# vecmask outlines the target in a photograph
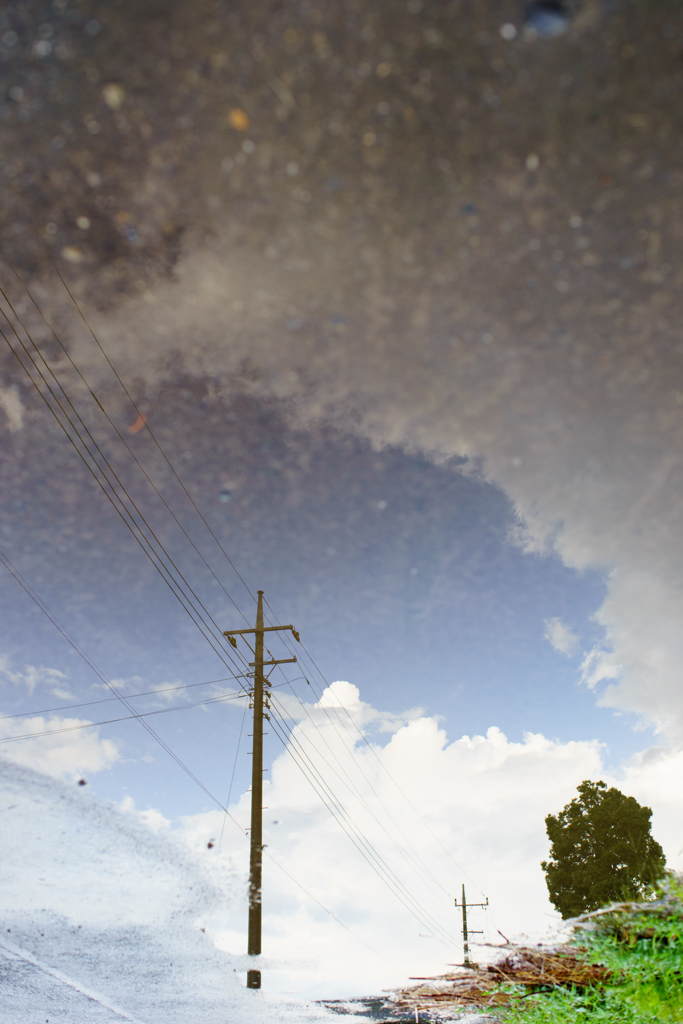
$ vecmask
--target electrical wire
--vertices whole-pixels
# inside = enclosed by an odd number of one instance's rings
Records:
[[[101,478],[87,460],[51,405],[10,343],[1,327],[0,332],[50,410],[84,464],[144,551],[148,556],[159,573],[221,659],[227,665],[225,658],[206,633],[190,604],[185,602],[181,586],[168,570],[153,546],[131,514],[107,477]],[[36,369],[64,414],[64,410],[51,388],[38,368],[36,362],[32,360]],[[81,442],[85,445],[87,453],[92,457],[92,452],[90,451],[68,416],[65,417]],[[100,468],[95,460],[96,469]],[[30,359],[30,354],[23,345]]]
[[[77,417],[84,428],[85,428],[86,432],[95,445],[96,448],[101,457],[103,457],[106,464],[109,469],[114,477],[117,483],[122,489],[124,493],[133,506],[135,510],[150,533],[154,538],[158,545],[161,550],[166,557],[167,561],[172,565],[174,569],[180,577],[186,589],[185,588],[184,594],[189,603],[191,603],[187,597],[188,589],[194,599],[201,609],[201,610],[211,621],[214,627],[218,629],[217,625],[210,615],[207,610],[194,591],[189,585],[187,581],[176,565],[174,561],[170,557],[161,544],[156,536],[156,535],[140,512],[140,511],[136,504],[128,493],[107,459],[103,455],[102,451],[94,440],[91,433],[85,425],[79,414],[76,411],[73,405],[66,394],[63,387],[57,380],[54,374],[49,367],[47,363],[35,344],[29,333],[19,318],[17,317],[18,322],[19,322],[29,338],[34,348],[38,353],[42,361],[61,390],[65,398],[69,404],[76,414]],[[18,334],[9,320],[7,320],[15,335],[21,344],[24,351],[29,358],[33,364],[34,368],[36,369],[44,383],[46,384],[49,390],[51,395],[58,405],[62,413],[65,417],[74,431],[75,431],[79,439],[86,449],[91,457],[93,457],[93,453],[89,451],[85,442],[73,422],[68,415],[61,404],[58,398],[43,375],[35,361],[26,348]],[[203,516],[201,516],[201,513],[191,497],[185,486],[182,482],[179,476],[172,466],[170,462],[165,455],[161,447],[154,437],[155,442],[161,453],[172,470],[176,478],[183,488],[183,489],[192,502],[196,510],[202,519],[202,520],[218,545],[221,549],[226,558],[234,570],[237,571],[234,565],[227,555],[222,546],[211,530]],[[116,375],[119,382],[126,392],[126,393],[131,401],[132,402],[132,400],[121,380],[107,356],[102,347],[89,326],[83,315],[81,310],[76,301],[71,294],[63,279],[62,280],[64,286],[78,310],[80,314],[101,350],[107,361]],[[182,530],[186,537],[200,556],[209,570],[211,571],[215,579],[219,580],[218,579],[213,572],[201,553],[177,519],[177,518],[163,498],[162,499],[167,509],[171,514]],[[105,414],[110,423],[114,428],[116,430],[115,426],[103,408],[97,397],[85,380],[85,379],[78,369],[77,371],[88,387],[91,395]],[[150,479],[148,475],[134,454],[125,440],[121,435],[119,431],[117,430],[117,433],[127,449],[133,456],[136,462],[140,467],[148,480]],[[4,333],[2,332],[9,346],[19,360],[20,363],[28,374],[35,386],[35,382],[31,376],[30,372],[28,370],[24,365],[21,359],[19,359],[18,355]],[[192,605],[192,610],[203,623],[204,625],[210,628],[209,624],[201,613],[197,611],[196,605]],[[66,432],[66,429],[59,419],[47,400],[38,387],[37,389],[44,399],[45,399],[46,403],[57,419],[60,424]],[[189,611],[187,607],[184,603],[179,596],[179,599],[188,612],[203,633],[204,631],[197,621],[193,614]],[[148,555],[148,557],[151,557],[148,548],[153,548],[147,538],[144,538],[146,543],[148,547],[145,547],[142,543],[141,545]],[[17,315],[15,311],[5,293],[3,291],[2,293],[16,318]],[[96,476],[96,479],[111,501],[111,498],[99,479]],[[319,674],[322,675],[310,656],[307,650],[306,653],[309,659],[315,667]],[[173,577],[173,583],[182,591],[181,584],[177,582],[177,578]],[[204,633],[205,637],[208,639],[215,651],[217,649],[211,639]],[[38,309],[42,317],[42,313],[31,295],[32,300]],[[138,410],[138,415],[142,415],[136,405],[132,403],[137,412]],[[113,487],[110,481],[108,479],[107,483],[113,492]],[[158,490],[155,485],[152,484],[157,494],[161,497]],[[142,531],[141,531],[137,523],[135,525],[140,535]],[[130,525],[122,514],[122,517],[130,529]],[[172,575],[166,564],[164,567],[169,574]],[[140,543],[140,538],[134,532],[134,535]],[[356,723],[353,720],[349,714],[350,719],[355,727]],[[72,444],[74,443],[67,431],[67,435],[72,442]],[[137,712],[133,717],[141,717]],[[240,575],[239,579],[240,577],[246,588],[246,584]],[[98,466],[98,469],[102,472],[102,467]],[[75,365],[71,359],[72,364],[76,370]],[[225,592],[227,594],[224,587],[220,584]],[[121,512],[117,507],[117,511],[121,514]],[[158,566],[152,557],[154,564]],[[174,589],[174,592],[178,598],[178,595]],[[168,583],[168,579],[164,577],[167,583]],[[343,710],[349,715],[345,708]],[[230,657],[230,653],[226,651],[226,652]],[[120,696],[119,694],[119,699],[124,699]],[[164,710],[172,710],[170,709],[161,709]],[[339,777],[338,773],[334,773]],[[62,344],[62,348],[66,351],[63,346]],[[82,459],[83,457],[79,450]],[[220,653],[219,656],[223,656]],[[224,658],[222,660],[226,661]],[[118,495],[115,496],[118,498]],[[236,574],[239,576],[239,573]],[[173,590],[173,587],[170,588]],[[234,606],[237,607],[237,605]],[[387,808],[384,809],[387,810]]]
[[[346,925],[331,911],[326,907],[314,896],[271,855],[264,851],[264,855],[274,864],[311,899],[326,913],[358,941],[360,942],[374,954],[383,960],[400,973],[405,974],[405,970],[401,968],[376,950]]]
[[[248,707],[248,703],[245,703],[235,754],[235,756],[228,794],[225,804],[226,808],[229,807],[230,801],[237,765],[242,736]],[[218,853],[220,853],[227,816],[226,814],[223,818],[220,837],[218,847]]]
[[[54,326],[49,322],[32,294],[15,271],[17,276],[43,321],[60,347],[69,362],[84,384],[112,428],[135,462],[149,484],[153,489],[173,519],[224,593],[242,617],[246,623],[247,618],[223,584],[165,499],[130,445],[107,412],[102,401],[98,397],[55,330]],[[149,428],[147,428],[155,444],[197,512],[202,516],[182,481]],[[122,382],[108,358],[101,345],[87,323],[76,301],[57,270],[58,275],[78,311],[120,383]],[[139,417],[144,420],[146,426],[146,419],[134,403],[132,403]],[[0,293],[10,305],[6,293],[0,288]],[[239,576],[234,565],[230,562],[231,566]],[[127,397],[132,401],[126,390]],[[11,307],[16,317],[15,310]],[[20,324],[25,328],[21,320]]]
[[[399,794],[415,814],[421,823],[448,858],[466,880],[470,882],[481,895],[485,895],[481,889],[458,863],[436,835],[402,789],[382,760],[374,747],[359,727],[346,707],[338,700],[338,706],[345,714],[363,742],[368,748],[381,768],[382,772],[392,783]],[[315,662],[303,642],[299,641],[299,646],[328,689],[330,685],[322,671]],[[286,648],[292,653],[293,648],[290,639],[283,635],[282,639]],[[322,692],[307,679],[307,681],[318,698],[322,698]],[[277,617],[266,599],[266,604],[273,616],[274,623],[278,622]],[[285,670],[279,669],[284,674]],[[304,708],[303,702],[299,701]]]
[[[412,895],[396,873],[377,852],[365,835],[354,824],[352,819],[342,811],[342,816],[336,812],[334,796],[330,797],[325,785],[320,783],[320,777],[313,766],[303,764],[300,758],[301,751],[293,751],[291,738],[279,732],[278,728],[274,725],[274,731],[323,803],[372,870],[376,873],[392,894],[419,923],[448,948],[459,943],[426,909],[422,902]]]
[[[137,712],[135,715],[95,722],[86,722],[71,726],[67,726],[52,730],[46,730],[38,732],[0,738],[0,744],[12,743],[22,740],[61,734],[125,721],[129,721],[167,713],[186,710],[200,706],[235,699],[246,698],[246,693],[230,693],[185,705],[181,705],[144,712]]]
[[[27,591],[37,605],[86,662],[99,678],[131,714],[133,718],[137,718],[149,734],[179,766],[205,793],[222,810],[226,812],[243,834],[247,833],[231,814],[181,759],[144,719],[135,709],[124,695],[120,693],[114,683],[109,680],[99,668],[59,624],[54,615],[28,584],[16,573],[17,580]]]
[[[221,660],[229,667],[226,657],[234,664],[234,656],[225,644],[222,633],[206,608],[166,550],[131,496],[73,404],[29,332],[16,313],[5,292],[0,287],[0,292],[27,336],[39,358],[63,395],[115,482],[111,482],[78,428],[69,415],[36,361],[25,345],[15,327],[3,311],[5,320],[66,420],[100,474],[95,471],[34,379],[2,328],[0,332],[11,350],[89,471],[164,580]],[[138,522],[117,490],[117,486],[137,514]],[[221,642],[210,636],[211,628],[206,618],[210,620]],[[153,539],[153,543],[141,528],[140,521]]]
[[[421,856],[415,849],[412,844],[393,817],[389,810],[380,797],[366,773],[362,771],[362,766],[358,766],[361,773],[377,798],[379,803],[387,814],[392,823],[396,828],[402,838],[406,843],[419,864],[419,870],[423,870],[431,877],[434,882],[447,896],[452,897],[452,893],[447,890],[433,873]],[[294,696],[298,701],[304,713],[314,726],[320,734],[320,730],[316,721],[311,715],[308,709],[301,699],[296,693],[291,685],[290,687]],[[378,823],[394,843],[404,859],[409,860],[413,859],[405,850],[389,833],[387,830],[378,819]],[[344,740],[343,734],[337,726],[334,719],[325,705],[319,705],[324,712],[328,720],[342,740]],[[358,728],[358,727],[346,708],[341,704],[338,705],[345,713],[361,736],[374,752],[374,748],[369,743],[364,735]],[[285,645],[290,652],[294,649],[288,637],[283,637],[283,641]],[[370,810],[353,783],[352,786],[361,800],[365,803],[366,809]],[[317,748],[315,748],[318,755],[320,756],[329,764],[327,760]],[[284,671],[280,667],[280,670],[285,677],[286,678]],[[342,768],[342,769],[349,779],[348,773]],[[401,793],[407,801],[407,797],[401,792]],[[339,760],[335,757],[338,764],[340,764]],[[338,776],[339,777],[338,773],[333,769]],[[395,785],[397,785],[393,779]]]
[[[68,287],[58,268],[54,267],[64,288],[89,332],[138,415],[143,420],[157,448],[200,517],[204,525],[216,543],[224,556],[252,598],[253,596],[246,583],[206,520],[177,472],[153,433],[146,423],[146,419],[141,412],[86,318],[77,300]],[[81,378],[111,425],[159,496],[194,548],[200,555],[202,560],[233,604],[247,621],[245,617],[223,585],[206,561],[206,560],[180,523],[156,487],[151,480],[127,442],[106,412],[102,404],[76,365],[54,329],[45,316],[41,308],[18,274],[15,274],[25,289],[40,316],[48,327],[74,368]],[[422,817],[416,810],[382,763],[383,771],[388,775],[403,797],[410,805],[413,811],[418,814],[420,820],[457,868],[480,892],[479,888],[465,873],[461,867],[434,834]],[[408,841],[391,815],[385,805],[385,810],[405,840]],[[309,659],[325,682],[324,677],[306,649],[304,648]],[[376,752],[365,736],[358,730],[362,737],[376,756]],[[354,726],[358,728],[346,708],[340,705],[347,715]],[[441,883],[432,875],[437,884],[442,888]],[[420,857],[424,869],[429,870]],[[268,608],[272,611],[270,605],[266,602]]]
[[[115,701],[118,697],[110,697],[97,700],[69,705],[62,705],[46,709],[33,710],[9,715],[0,715],[0,721],[26,717],[36,716],[87,707]],[[188,689],[194,687],[210,685],[226,681],[230,678],[240,678],[231,676],[215,680],[186,684],[174,687],[163,688],[134,694],[125,694],[126,699],[132,699],[147,696],[155,696],[159,694]]]
[[[47,617],[76,652],[85,662],[105,683],[109,685],[80,646],[37,594],[15,566],[11,562],[6,554],[0,550],[0,561],[25,591],[31,599]],[[252,673],[243,673],[239,675],[232,674],[229,678],[241,678]],[[224,677],[214,682],[227,681],[228,677]],[[148,694],[135,694],[130,697],[143,696]],[[29,712],[28,714],[38,714],[47,712]],[[205,683],[187,685],[207,685]],[[118,695],[111,699],[121,699]],[[165,691],[150,691],[153,692],[167,692]],[[19,717],[17,716],[4,716],[8,717]],[[54,710],[64,710],[59,708]]]
[[[46,709],[40,709],[9,715],[0,716],[0,721],[22,718],[32,717],[92,706],[119,700],[118,696],[70,705],[62,705]],[[195,687],[210,685],[226,681],[230,678],[239,679],[241,676],[231,676],[215,680],[184,684],[176,687],[164,688],[133,694],[124,695],[127,700],[146,696],[154,696],[169,692],[186,690]],[[273,684],[273,688],[282,687],[290,684],[286,683]],[[240,695],[247,696],[247,691],[243,690]]]
[[[349,781],[346,782],[321,750],[306,736],[317,756],[323,760],[346,788],[354,795],[396,848],[405,861],[419,873],[424,872],[449,899],[452,895],[434,874],[397,823],[382,800],[379,794],[356,761],[356,766],[369,786],[378,803],[383,809],[398,832],[403,842],[407,844],[410,854],[392,835],[373,810],[344,767],[331,746],[327,743],[327,749]],[[309,712],[290,684],[293,695],[299,702],[306,715],[324,742],[324,737],[315,719]],[[427,885],[435,896],[441,898],[428,882]],[[287,714],[279,701],[281,714]],[[328,720],[334,725],[333,719],[327,714]],[[326,713],[328,708],[322,708]],[[345,749],[349,752],[345,744]]]
[[[433,936],[449,948],[457,942],[428,912],[424,910],[383,858],[375,849],[372,844],[355,826],[351,818],[337,800],[327,784],[301,747],[291,732],[287,733],[287,724],[274,713],[270,719],[274,731],[308,780],[324,804],[359,852],[392,893],[422,926],[440,934]]]
[[[237,761],[237,753],[235,761],[228,799],[224,808],[220,803],[160,737],[151,728],[147,722],[140,722],[176,762],[211,798],[225,814],[223,821],[223,827],[228,816],[244,836],[249,834],[230,813],[228,807]],[[343,922],[307,889],[271,855],[264,850],[265,857],[274,864],[311,899],[353,937],[376,955],[400,972],[400,968],[377,951]],[[114,686],[106,678],[89,658],[75,644],[44,603],[30,586],[12,566],[13,575],[29,594],[40,609],[58,629],[98,675],[111,689],[115,690]],[[245,705],[240,733],[240,739],[243,730],[247,709]],[[130,717],[142,720],[143,714],[137,713]],[[117,699],[126,700],[122,695],[117,694]],[[40,736],[46,735],[41,732]],[[244,696],[240,694],[234,696]]]
[[[252,598],[254,597],[243,578],[230,558],[199,509],[176,470],[166,455],[151,429],[146,423],[146,419],[141,412],[119,375],[101,343],[87,320],[76,299],[68,287],[61,274],[58,268],[54,267],[57,273],[63,286],[77,310],[82,320],[92,337],[111,369],[139,417],[145,421],[145,426],[153,440],[157,448],[169,467],[207,529],[224,556],[243,584]],[[139,461],[130,447],[106,413],[101,403],[97,398],[92,389],[76,366],[69,354],[54,330],[51,324],[49,324],[37,302],[35,300],[27,288],[26,289],[33,303],[44,321],[47,325],[83,381],[86,385],[92,396],[105,414],[121,439],[133,456],[137,464],[140,465]],[[232,598],[225,589],[215,573],[211,570],[202,555],[201,558],[210,570],[212,574],[237,609],[237,606]],[[181,528],[192,544],[196,551],[197,549],[195,545],[182,526]],[[163,500],[166,507],[169,507],[154,484],[152,484],[155,490]],[[142,466],[140,466],[148,480],[148,477]],[[432,875],[435,881],[440,885],[437,879]],[[427,867],[423,862],[423,867],[429,870]],[[448,891],[441,886],[444,892]],[[377,796],[374,786],[373,791]],[[171,513],[176,520],[175,514]],[[241,614],[243,614],[239,608]]]
[[[145,419],[145,426],[156,446],[186,495],[202,522],[253,601],[256,602],[256,598],[223,547],[220,541],[201,512],[184,483],[163,450],[152,430],[146,423],[146,419],[141,412],[86,318],[77,300],[68,287],[58,267],[54,265],[55,270],[65,290],[73,303],[86,327],[108,364],[139,417]],[[42,313],[33,297],[22,281],[23,286],[42,317]],[[234,605],[246,621],[248,621],[236,604]]]

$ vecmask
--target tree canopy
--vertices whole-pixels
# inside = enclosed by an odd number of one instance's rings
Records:
[[[665,859],[662,848],[651,835],[651,809],[639,804],[635,798],[626,796],[614,787],[608,789],[604,782],[583,781],[577,788],[579,795],[563,808],[557,816],[550,814],[545,819],[547,835],[551,842],[550,860],[541,862],[551,902],[564,919],[597,909],[614,901],[643,898],[649,895],[656,880],[664,875]]]

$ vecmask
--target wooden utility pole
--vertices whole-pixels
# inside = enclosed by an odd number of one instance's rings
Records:
[[[233,647],[237,647],[236,635],[255,634],[254,661],[248,664],[254,668],[253,688],[249,691],[253,709],[253,735],[250,846],[248,939],[248,955],[258,956],[261,952],[262,924],[262,875],[263,841],[262,806],[263,792],[263,719],[270,719],[263,706],[270,709],[268,679],[264,677],[264,665],[273,666],[284,663],[296,662],[296,657],[264,662],[264,633],[268,631],[290,630],[298,642],[299,635],[292,625],[273,627],[263,627],[263,591],[258,591],[256,628],[223,632]],[[247,987],[257,989],[261,987],[261,970],[254,969],[247,972]]]
[[[469,960],[469,934],[483,934],[482,930],[468,930],[467,915],[467,909],[473,907],[481,907],[483,908],[488,906],[488,897],[485,903],[476,903],[468,904],[466,901],[465,887],[463,883],[462,888],[462,901],[461,905],[462,911],[462,925],[463,943],[464,961],[462,966],[467,967],[475,966],[473,962]],[[456,897],[455,902],[456,909],[458,906],[458,902]]]

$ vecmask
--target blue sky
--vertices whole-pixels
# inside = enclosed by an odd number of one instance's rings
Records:
[[[243,402],[239,413],[202,403],[203,418],[224,417],[231,429],[226,451],[210,454],[201,447],[192,462],[183,466],[182,450],[168,429],[167,452],[252,591],[261,587],[280,620],[293,621],[328,682],[345,678],[359,687],[365,700],[392,713],[416,707],[441,718],[450,735],[482,733],[495,724],[514,741],[530,730],[560,741],[597,739],[606,744],[606,762],[615,764],[643,746],[643,734],[633,733],[632,720],[596,706],[595,695],[578,685],[582,655],[605,636],[592,617],[606,595],[602,573],[565,568],[556,555],[526,554],[510,539],[515,520],[511,503],[499,488],[459,471],[462,459],[441,465],[395,447],[377,451],[364,441],[327,430],[309,436],[288,427],[278,408]],[[102,497],[81,479],[84,499],[44,507],[37,544],[16,519],[8,533],[5,551],[107,676],[125,680],[126,693],[220,678],[226,671]],[[78,700],[97,699],[101,685],[8,573],[2,580],[3,617],[8,626],[6,656],[13,672],[28,664],[58,669],[67,676],[56,689],[72,691]],[[175,817],[206,801],[134,723],[104,727],[102,735],[121,737],[125,759],[95,781],[98,791],[112,799],[124,792]],[[169,714],[155,724],[219,794],[226,793],[242,710],[228,705]],[[167,539],[171,551],[225,629],[244,625],[153,494],[138,486],[147,514]],[[168,487],[168,500],[251,621],[255,612],[250,598],[182,494]],[[18,685],[5,690],[5,713],[55,707],[54,685],[41,686],[29,695]],[[545,637],[546,621],[560,617],[579,638],[571,657],[555,650]],[[198,416],[195,403],[169,408],[168,420]],[[63,473],[79,476],[75,455],[63,451]],[[236,786],[244,785],[249,765],[244,753],[237,763]],[[101,719],[119,714],[111,702],[91,710]],[[33,431],[48,431],[41,408],[36,406]],[[154,458],[142,440],[137,449],[142,459]],[[229,489],[220,484],[226,473],[236,481]],[[306,683],[299,678],[296,691],[306,694]],[[290,665],[289,679],[301,674]],[[160,703],[146,697],[145,708]]]

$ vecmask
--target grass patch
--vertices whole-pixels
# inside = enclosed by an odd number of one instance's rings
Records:
[[[669,877],[661,886],[660,898],[645,904],[621,904],[575,920],[574,938],[570,942],[585,963],[603,966],[608,972],[602,981],[582,987],[544,986],[542,990],[522,991],[519,986],[508,990],[515,993],[509,1004],[497,1011],[501,1024],[575,1024],[582,1021],[597,1024],[662,1024],[683,1021],[683,887],[680,880]]]

